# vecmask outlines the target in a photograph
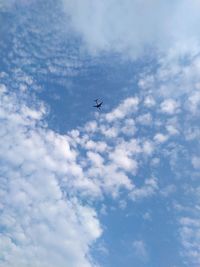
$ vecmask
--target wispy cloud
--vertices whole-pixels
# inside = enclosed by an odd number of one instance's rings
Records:
[[[62,0],[64,8],[70,19],[72,29],[80,35],[85,43],[88,50],[95,52],[103,51],[120,52],[128,56],[137,57],[144,53],[146,48],[155,48],[161,51],[168,51],[170,47],[177,52],[183,51],[191,49],[195,50],[195,46],[199,41],[199,11],[199,2],[194,0],[191,4],[187,1],[175,1],[171,2],[161,1],[150,1],[147,3],[143,1],[128,1],[130,0],[120,1],[106,0],[101,2],[88,0],[83,3],[79,0],[72,1]]]
[[[151,178],[146,180],[145,179],[145,184],[140,188],[134,188],[130,194],[130,197],[133,201],[142,200],[145,198],[151,197],[152,196],[156,193],[158,189],[158,185],[157,180],[156,178]]]
[[[147,261],[148,258],[148,254],[145,242],[142,240],[136,240],[133,242],[133,246],[134,254],[142,261]]]
[[[181,252],[187,264],[191,264],[196,267],[199,266],[200,262],[200,232],[200,225],[199,210],[199,206],[196,205],[196,206],[192,208],[188,208],[189,212],[187,212],[187,205],[185,208],[185,217],[183,214],[179,221],[179,224],[180,238],[182,246],[182,250]],[[199,197],[199,193],[197,196],[197,192],[200,190],[198,189],[194,191],[193,192],[194,195],[196,192],[196,197],[200,198]]]

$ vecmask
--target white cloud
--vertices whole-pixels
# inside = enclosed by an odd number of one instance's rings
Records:
[[[168,136],[161,133],[157,133],[154,137],[155,142],[159,143],[163,143],[167,141],[168,140]]]
[[[121,168],[126,171],[131,171],[134,173],[136,173],[137,169],[137,161],[132,158],[132,151],[136,150],[135,151],[137,154],[137,148],[138,150],[137,143],[135,149],[132,146],[131,151],[127,149],[126,150],[126,145],[125,143],[121,145],[116,147],[115,149],[109,156],[113,163],[119,168]]]
[[[192,158],[192,164],[195,169],[200,169],[200,157],[194,156]]]
[[[188,103],[188,108],[193,114],[197,114],[195,113],[199,114],[200,106],[200,91],[195,91],[189,96]]]
[[[199,11],[200,5],[198,0],[190,2],[186,0],[180,1],[176,0],[172,2],[160,1],[145,1],[129,0],[119,1],[109,0],[97,1],[87,0],[83,2],[79,0],[71,1],[67,0],[63,0],[63,5],[67,15],[69,16],[72,29],[81,36],[88,50],[92,52],[107,51],[121,52],[129,56],[136,57],[141,55],[147,47],[154,47],[161,51],[168,51],[171,47],[179,53],[190,49],[195,46],[195,42],[199,42]]]
[[[106,114],[106,119],[108,122],[112,122],[116,120],[122,119],[128,115],[130,116],[132,112],[136,111],[139,103],[139,99],[136,97],[131,97],[126,99],[119,105],[119,106],[109,113]]]
[[[146,114],[141,115],[137,117],[137,122],[143,125],[151,125],[152,123],[152,117],[150,113],[146,113]]]
[[[169,114],[173,114],[177,112],[178,104],[175,100],[171,99],[168,99],[164,100],[161,104],[161,112]]]
[[[142,240],[135,240],[133,243],[133,251],[136,256],[143,261],[146,261],[148,258],[148,254],[145,242]]]
[[[152,166],[158,166],[160,162],[160,159],[156,157],[154,158],[153,158],[151,162]]]
[[[138,86],[142,89],[145,90],[149,88],[150,86],[151,85],[155,83],[155,79],[154,75],[150,74],[146,75],[145,76],[141,74],[141,76],[138,82]],[[150,107],[155,105],[155,101],[153,97],[151,95],[147,95],[149,96],[146,96],[145,101],[144,101],[146,105]]]
[[[151,96],[146,96],[144,100],[144,106],[148,107],[149,108],[155,106],[156,103],[153,97]],[[140,86],[141,88],[141,85]]]
[[[129,119],[124,120],[123,127],[122,125],[121,130],[125,135],[132,136],[133,136],[136,131],[136,128],[134,119],[129,118]]]
[[[123,210],[126,209],[127,205],[127,202],[124,200],[120,200],[119,203],[119,208]]]
[[[109,127],[109,125],[105,126],[106,125],[102,125],[101,124],[100,129],[102,133],[103,134],[108,138],[116,138],[118,136],[119,132],[119,128],[117,126]]]
[[[150,155],[152,154],[154,150],[154,146],[152,142],[147,140],[145,140],[142,146],[142,149],[145,154]]]
[[[200,64],[200,59],[199,55],[200,47],[198,44],[194,54],[192,48],[189,49],[180,54],[176,51],[174,53],[160,56],[158,59],[158,66],[156,70],[147,68],[145,72],[141,73],[139,79],[138,84],[141,89],[145,89],[143,91],[144,97],[148,99],[143,101],[147,103],[147,108],[150,100],[148,100],[150,96],[156,99],[156,102],[161,101],[160,105],[160,111],[165,114],[173,115],[174,113],[179,114],[182,110],[186,110],[193,115],[198,115],[200,106],[199,102],[199,88],[200,80],[199,76]],[[181,48],[178,45],[177,50]]]
[[[87,123],[86,122],[85,129],[86,131],[90,133],[92,132],[92,133],[96,131],[97,129],[97,122],[95,121],[91,121]]]
[[[150,178],[146,180],[143,186],[139,188],[133,188],[132,192],[130,194],[130,198],[134,201],[136,201],[141,200],[141,199],[150,197],[154,195],[158,189],[158,183],[156,178]]]
[[[70,175],[81,175],[81,170],[77,172],[80,166],[76,164],[76,152],[71,149],[69,144],[65,137],[55,133],[47,128],[38,126],[37,123],[42,117],[44,113],[44,109],[42,105],[37,110],[32,107],[27,107],[20,96],[16,97],[14,93],[7,92],[4,85],[1,91],[0,112],[0,116],[4,123],[4,127],[0,129],[1,138],[0,143],[1,149],[0,153],[1,165],[1,169],[4,175],[1,179],[0,191],[2,203],[1,206],[1,219],[0,226],[2,230],[0,241],[1,254],[0,263],[1,267],[18,266],[30,266],[46,267],[61,266],[79,267],[77,266],[89,267],[95,265],[90,257],[90,248],[92,244],[101,234],[102,230],[94,209],[82,204],[75,198],[66,197],[63,188],[63,177],[70,178]],[[74,166],[74,170],[70,167]]]
[[[90,150],[87,154],[89,159],[91,160],[93,165],[98,167],[102,167],[104,159],[103,161],[103,159],[98,153],[90,152]]]
[[[166,130],[168,131],[169,135],[175,135],[179,134],[179,133],[178,129],[173,125],[169,124],[166,126]]]
[[[184,189],[185,196],[187,196],[186,202],[182,204],[180,203],[175,203],[176,212],[178,216],[179,230],[179,238],[181,245],[181,249],[180,251],[186,265],[198,267],[200,264],[200,215],[199,217],[200,205],[199,199],[200,193],[200,189],[199,185],[190,182]]]
[[[162,196],[167,197],[176,192],[176,186],[172,184],[169,185],[163,188],[160,192]]]
[[[200,262],[200,221],[199,216],[197,217],[182,217],[180,220],[180,235],[181,241],[183,248],[182,254],[185,259],[186,263],[191,264],[196,267],[197,266],[199,266]]]
[[[194,125],[190,126],[192,125],[187,125],[189,126],[185,129],[184,130],[185,139],[188,141],[193,140],[198,140],[200,136],[200,130],[198,126]]]
[[[147,221],[151,221],[152,219],[152,217],[151,212],[145,212],[142,217],[143,217],[143,219]]]
[[[115,154],[111,156],[111,158],[118,168],[122,168],[124,170],[130,171],[132,170],[135,174],[137,167],[137,162],[134,160],[128,157],[128,155],[124,152],[126,151],[121,150],[117,150],[113,153]]]

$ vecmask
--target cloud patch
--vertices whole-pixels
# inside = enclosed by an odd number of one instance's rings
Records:
[[[123,1],[119,0],[115,1],[111,0],[96,1],[88,0],[83,2],[79,0],[72,1],[66,0],[62,0],[64,9],[67,15],[70,19],[72,29],[81,36],[88,50],[94,53],[101,51],[119,52],[127,56],[136,57],[141,56],[147,48],[152,48],[162,51],[168,51],[169,47],[175,49],[177,54],[182,50],[187,50],[199,42],[199,11],[200,6],[199,1],[195,1],[189,2],[185,0],[181,1],[176,0],[172,2],[160,1],[139,1],[135,0],[133,1],[127,0]],[[177,44],[181,49],[176,49]]]
[[[96,265],[90,256],[90,247],[95,240],[101,235],[102,231],[97,215],[94,209],[86,205],[81,204],[76,197],[67,197],[62,188],[62,177],[69,177],[70,173],[76,173],[78,166],[76,166],[76,152],[71,150],[69,145],[65,138],[44,127],[38,125],[39,120],[41,121],[45,111],[42,105],[37,110],[32,107],[28,107],[19,95],[10,92],[5,85],[1,85],[1,92],[0,119],[4,124],[0,131],[1,139],[0,143],[1,149],[0,155],[1,163],[1,183],[0,187],[1,207],[1,219],[0,226],[1,230],[0,241],[1,254],[0,263],[1,267],[16,266],[35,266],[42,267],[65,266],[76,267],[81,266],[88,267]]]

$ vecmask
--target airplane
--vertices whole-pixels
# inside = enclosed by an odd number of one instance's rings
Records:
[[[101,110],[101,106],[103,103],[103,101],[99,102],[97,101],[100,99],[96,99],[94,100],[96,103],[96,105],[92,107],[95,107],[99,109],[100,110]]]

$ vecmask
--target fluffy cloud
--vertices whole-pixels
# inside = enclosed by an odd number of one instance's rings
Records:
[[[161,133],[157,133],[154,137],[155,142],[158,143],[163,143],[167,141],[168,140],[168,136]]]
[[[192,158],[192,164],[195,169],[200,169],[200,157],[194,156]]]
[[[119,106],[109,113],[106,114],[106,119],[108,122],[112,122],[116,120],[122,119],[126,117],[126,115],[129,115],[136,110],[139,103],[139,99],[136,97],[131,97],[133,98],[128,98],[123,101]]]
[[[161,104],[161,112],[169,114],[174,114],[176,111],[178,107],[178,105],[176,101],[172,99],[168,99],[164,100]]]
[[[180,100],[183,105],[183,97],[185,97],[185,104],[184,108],[186,108],[195,115],[199,109],[199,97],[200,81],[199,77],[200,65],[200,58],[199,56],[200,46],[198,46],[194,54],[192,49],[184,52],[180,55],[176,53],[169,53],[169,55],[164,55],[159,57],[158,62],[159,67],[155,70],[150,67],[144,72],[140,74],[140,78],[138,82],[138,86],[142,89],[146,97],[147,105],[155,99],[162,100],[161,106],[161,112],[169,114],[180,112]]]
[[[62,0],[64,8],[70,19],[72,29],[76,31],[82,38],[90,51],[95,52],[101,51],[122,52],[123,54],[135,57],[142,54],[148,48],[152,47],[157,48],[161,51],[167,51],[170,47],[177,52],[186,51],[192,48],[195,52],[195,46],[199,41],[199,11],[200,5],[198,0],[190,2],[186,0],[182,1],[177,0],[172,2],[160,1],[139,1],[135,0],[133,1],[127,0],[123,1],[119,0],[116,1],[112,0],[95,1],[89,0],[83,2],[79,0],[72,1],[66,0]]]
[[[189,209],[190,211],[190,215],[185,216],[181,217],[179,221],[180,227],[180,236],[181,242],[183,249],[182,254],[185,259],[186,263],[191,264],[195,267],[199,266],[200,262],[200,224],[199,211],[198,207],[193,208],[195,209]]]
[[[134,201],[140,200],[154,195],[158,189],[158,182],[156,178],[150,178],[146,180],[145,179],[145,184],[140,188],[134,188],[130,194],[131,199]]]
[[[79,266],[88,267],[96,265],[90,257],[90,247],[95,240],[100,236],[102,231],[95,210],[86,205],[82,205],[75,197],[67,197],[62,187],[62,177],[69,179],[70,175],[78,175],[79,171],[79,167],[76,163],[76,152],[71,150],[69,144],[64,137],[57,134],[46,128],[37,125],[42,118],[45,111],[42,105],[37,110],[30,106],[28,107],[24,101],[18,96],[8,91],[5,85],[1,85],[1,92],[0,119],[4,124],[0,131],[1,138],[0,142],[1,150],[0,154],[1,164],[1,183],[0,188],[1,208],[1,219],[0,226],[1,230],[0,245],[1,253],[0,264],[2,267],[15,266],[58,266]]]

